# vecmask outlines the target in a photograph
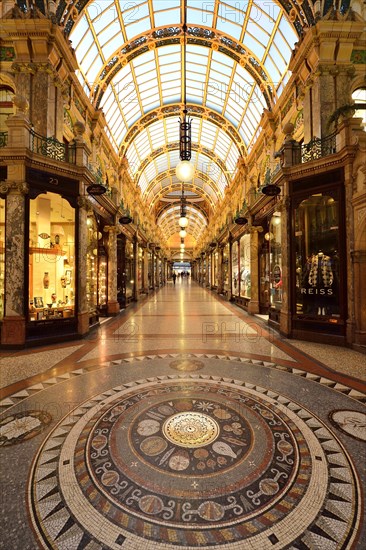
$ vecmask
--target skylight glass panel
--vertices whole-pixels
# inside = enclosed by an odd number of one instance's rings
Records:
[[[286,64],[283,58],[275,44],[273,44],[270,49],[269,51],[269,55],[272,59],[273,63],[276,65],[278,72],[279,70],[280,77],[283,75],[286,70],[287,65]]]
[[[275,86],[276,88],[282,77],[282,74],[274,63],[271,56],[267,56],[264,65],[269,75]]]
[[[150,19],[151,18],[147,17],[146,18],[139,20],[136,22],[125,26],[126,33],[127,37],[127,40],[131,40],[135,37],[141,34],[142,34],[150,29]],[[126,18],[124,17],[125,22],[126,22]]]
[[[77,23],[73,28],[72,32],[70,34],[70,39],[75,50],[77,51],[78,47],[78,46],[83,39],[85,35],[89,30],[89,25],[84,15]]]
[[[104,29],[99,33],[95,28],[96,34],[97,32],[99,42],[102,48],[106,47],[105,46],[110,40],[112,38],[120,35],[121,31],[119,20],[117,18],[108,24],[107,25],[107,21],[104,21]],[[104,53],[104,57],[108,57],[105,55]]]
[[[260,59],[263,57],[265,50],[264,46],[263,46],[257,41],[247,33],[245,33],[243,44]]]
[[[250,33],[254,38],[262,44],[266,46],[269,42],[270,36],[268,33],[261,29],[261,19],[259,19],[258,22],[254,22],[250,20],[247,25],[247,27],[246,32]]]
[[[229,19],[225,19],[219,16],[217,21],[216,28],[221,31],[227,35],[232,37],[237,40],[239,40],[241,35],[242,26],[240,25],[235,24],[231,21]]]
[[[180,9],[170,9],[163,12],[155,12],[155,17],[154,15],[155,22],[155,26],[157,27],[166,25],[170,23],[171,24],[175,24],[180,23]],[[166,6],[167,4],[166,0],[165,1]]]
[[[281,20],[279,26],[279,28],[283,36],[290,46],[291,49],[293,49],[294,45],[299,39],[295,32],[293,28],[284,16],[282,14]]]

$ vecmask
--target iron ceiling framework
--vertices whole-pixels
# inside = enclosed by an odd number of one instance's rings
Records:
[[[115,150],[128,161],[132,177],[138,182],[148,205],[155,204],[179,185],[172,172],[179,159],[177,121],[183,110],[182,58],[183,52],[183,2],[179,0],[106,0],[93,2],[58,3],[57,17],[72,41],[80,69],[78,76],[92,103],[103,110],[107,123],[106,131]],[[206,211],[214,212],[236,172],[238,160],[252,148],[260,131],[260,120],[264,109],[271,110],[288,78],[288,64],[293,47],[304,27],[314,24],[312,5],[306,0],[299,2],[261,2],[257,0],[212,0],[206,2],[187,0],[187,104],[192,121],[192,159],[197,170],[191,189],[207,201]],[[172,204],[169,215],[176,221],[178,216]]]

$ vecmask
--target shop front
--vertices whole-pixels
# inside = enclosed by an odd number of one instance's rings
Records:
[[[291,286],[292,306],[292,336],[327,342],[327,335],[332,336],[341,343],[345,338],[347,309],[345,240],[344,206],[342,172],[337,171],[318,178],[293,183],[291,264],[292,268]]]
[[[78,213],[76,205],[77,182],[59,181],[50,188],[46,185],[42,186],[42,181],[48,181],[43,173],[41,177],[32,170],[28,172],[29,192],[26,198],[26,232],[28,236],[26,247],[25,287],[26,291],[26,340],[65,335],[77,334],[77,268],[78,264],[77,251],[77,227]]]

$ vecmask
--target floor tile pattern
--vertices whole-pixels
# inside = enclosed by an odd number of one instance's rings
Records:
[[[283,548],[290,544],[295,548],[351,548],[360,520],[360,510],[351,503],[360,501],[359,486],[352,461],[336,436],[316,416],[299,404],[266,388],[259,388],[242,381],[217,377],[213,380],[203,375],[171,375],[163,380],[158,378],[143,379],[113,388],[84,403],[64,419],[48,437],[33,468],[29,493],[34,526],[42,537],[46,549],[48,540],[57,540],[57,548],[70,548],[71,540],[74,548],[87,548],[91,540],[97,541],[103,548],[135,548],[136,538],[140,538],[140,549],[149,540],[148,548],[164,550],[181,546],[188,548],[224,546],[229,550],[243,548],[243,541],[248,541],[251,548]],[[178,412],[203,411],[219,424],[219,437],[212,443],[187,451],[187,447],[172,443],[164,437],[163,423]]]

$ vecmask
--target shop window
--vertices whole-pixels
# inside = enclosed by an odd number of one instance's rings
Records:
[[[269,227],[269,231],[265,236],[269,243],[270,276],[270,303],[271,307],[277,310],[281,310],[282,298],[282,258],[281,235],[281,212],[275,212],[270,221]]]
[[[296,307],[296,316],[331,318],[335,323],[340,315],[340,263],[339,259],[340,243],[339,216],[339,204],[338,189],[330,192],[313,194],[304,200],[294,210],[295,236]]]
[[[251,296],[251,283],[250,260],[251,256],[250,251],[250,234],[244,234],[240,240],[240,296],[248,298],[252,297]]]
[[[4,316],[4,308],[5,286],[5,200],[0,197],[0,320],[2,320]]]
[[[239,295],[239,254],[238,256],[239,250],[238,243],[236,240],[232,245],[232,293],[235,297]]]
[[[29,320],[35,322],[43,320],[55,320],[75,316],[75,210],[65,198],[53,193],[43,193],[30,200],[29,219]]]
[[[213,256],[213,283],[216,289],[218,286],[218,252],[216,251]]]

